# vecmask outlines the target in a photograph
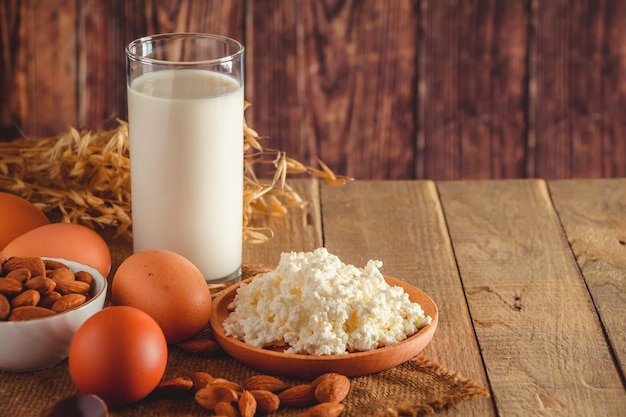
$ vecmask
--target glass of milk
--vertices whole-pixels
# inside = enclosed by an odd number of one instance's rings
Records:
[[[243,173],[244,47],[235,40],[216,35],[192,33],[173,33],[144,37],[131,42],[126,48],[132,214],[133,248],[135,252],[151,249],[164,249],[179,253],[195,264],[209,283],[233,283],[240,280],[242,259]]]

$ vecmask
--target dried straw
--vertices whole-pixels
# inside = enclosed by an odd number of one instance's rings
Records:
[[[49,216],[60,212],[62,222],[83,224],[93,229],[114,228],[115,237],[132,238],[130,195],[130,172],[128,126],[126,122],[118,119],[118,126],[114,129],[95,132],[78,130],[72,127],[67,132],[53,137],[37,139],[20,139],[6,143],[0,143],[0,190],[20,195],[33,203]],[[279,215],[287,215],[287,207],[303,207],[305,203],[287,182],[287,175],[305,173],[313,175],[332,185],[341,185],[351,178],[335,175],[323,162],[318,161],[321,169],[310,167],[288,157],[283,151],[262,147],[258,133],[244,122],[244,162],[245,166],[244,187],[244,239],[253,243],[261,243],[271,238],[272,231],[265,228],[254,228],[249,226],[252,215],[260,213]],[[258,178],[255,172],[255,165],[273,165],[274,172],[271,181]]]

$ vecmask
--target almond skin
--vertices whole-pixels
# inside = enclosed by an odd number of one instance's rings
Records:
[[[278,394],[281,404],[296,408],[301,408],[310,406],[316,403],[317,401],[314,394],[314,390],[310,384],[301,384],[290,387]]]
[[[219,402],[215,405],[214,410],[215,415],[219,416],[230,417],[240,417],[240,413],[237,408],[232,403],[226,402]]]
[[[336,417],[340,415],[343,411],[345,407],[343,404],[335,403],[320,403],[308,409],[301,417]]]
[[[38,306],[46,308],[51,308],[54,303],[55,302],[62,297],[62,295],[56,291],[51,291],[51,292],[47,294],[42,296],[38,305]]]
[[[190,378],[186,377],[178,377],[164,381],[163,381],[157,385],[153,392],[153,394],[159,397],[177,397],[188,393],[192,391],[193,386],[193,382]]]
[[[23,287],[22,283],[14,279],[0,278],[0,293],[6,296],[11,297],[15,296],[22,292]]]
[[[23,306],[12,309],[8,319],[10,321],[17,321],[28,320],[38,318],[46,317],[56,314],[52,310],[36,306]]]
[[[6,274],[13,270],[23,268],[27,269],[31,271],[31,276],[35,277],[40,276],[44,276],[46,271],[44,262],[41,258],[35,257],[11,257],[4,262],[3,267],[3,272]]]
[[[323,403],[327,402],[332,403],[338,403],[344,400],[348,394],[350,389],[350,381],[346,376],[338,374],[328,374],[327,376],[319,381],[315,387],[314,394],[318,402]]]
[[[58,283],[63,282],[75,281],[75,276],[73,272],[69,269],[65,268],[58,268],[51,270],[47,271],[46,276],[51,279]]]
[[[190,339],[183,342],[178,343],[177,346],[183,350],[194,355],[204,357],[217,357],[223,353],[221,346],[215,341],[211,339]]]
[[[82,294],[68,294],[64,295],[56,301],[54,303],[50,309],[57,313],[61,313],[78,307],[86,302],[86,296]]]
[[[280,404],[280,400],[278,396],[270,391],[264,390],[253,390],[249,391],[256,400],[257,408],[257,412],[264,414],[275,412],[279,408]]]
[[[38,276],[33,278],[32,278],[25,283],[24,286],[29,289],[33,289],[39,291],[41,295],[45,295],[51,292],[55,289],[57,285],[55,281],[46,277],[42,276]]]
[[[314,390],[321,382],[330,378],[334,378],[337,376],[342,376],[341,374],[333,372],[330,372],[319,375],[310,383]]]
[[[59,261],[48,259],[44,259],[43,262],[44,260],[45,269],[48,271],[56,269],[70,269],[67,265]]]
[[[79,271],[75,273],[75,280],[78,281],[84,282],[90,285],[91,287],[93,284],[93,277],[89,272],[85,271]]]
[[[30,270],[25,268],[19,268],[17,269],[13,270],[6,274],[5,278],[12,279],[19,281],[19,282],[24,283],[33,276]]]
[[[196,402],[202,407],[213,411],[216,405],[221,402],[226,402],[230,403],[238,401],[238,394],[231,389],[224,386],[214,385],[209,385],[196,392],[195,397]]]
[[[14,297],[11,301],[11,307],[14,308],[24,306],[36,306],[39,302],[41,298],[41,294],[36,290],[30,289],[21,293]]]
[[[198,371],[192,373],[188,375],[188,378],[192,380],[193,384],[193,390],[196,392],[201,389],[207,386],[211,382],[215,379],[212,375],[206,372]]]
[[[252,417],[256,414],[257,408],[257,403],[255,397],[248,391],[244,391],[241,395],[238,404],[239,411],[242,417]]]
[[[61,281],[56,283],[56,290],[63,295],[72,294],[82,294],[87,295],[90,289],[90,285],[84,282],[73,280],[71,281]]]
[[[266,375],[255,375],[246,379],[243,384],[243,388],[247,390],[266,390],[274,393],[278,393],[283,391],[289,387],[285,382],[275,377]]]
[[[10,304],[7,298],[2,294],[0,294],[0,320],[4,320],[5,319],[9,316],[10,310],[11,309]]]
[[[242,386],[232,381],[222,378],[215,378],[208,384],[211,385],[218,386],[222,386],[230,389],[237,393],[238,395],[242,393],[244,389],[243,388]]]

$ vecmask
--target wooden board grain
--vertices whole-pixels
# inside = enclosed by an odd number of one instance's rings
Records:
[[[115,125],[115,118],[127,119],[125,53],[125,48],[128,43],[137,38],[158,33],[173,32],[208,32],[228,36],[242,40],[243,0],[215,1],[184,1],[180,2],[160,1],[130,1],[117,0],[109,2],[94,0],[86,0],[77,3],[79,8],[77,22],[80,42],[77,49],[77,68],[80,75],[77,80],[80,104],[77,125],[93,129],[100,129]]]
[[[314,165],[318,156],[336,171],[358,178],[379,178],[412,177],[414,151],[417,30],[414,2],[403,0],[391,2],[315,1],[251,1],[247,30],[253,63],[249,77],[251,85],[248,96],[253,103],[250,122],[259,132],[270,137],[272,146]]]
[[[552,1],[530,1],[532,20],[533,36],[530,40],[531,56],[529,68],[530,85],[529,92],[529,145],[527,163],[527,175],[548,178],[592,178],[604,176],[624,176],[626,168],[614,164],[608,154],[616,152],[625,152],[625,141],[613,133],[624,130],[624,119],[615,114],[619,102],[623,100],[625,87],[615,78],[624,73],[625,65],[615,47],[626,40],[623,24],[626,14],[626,3],[607,1],[586,1],[572,2],[565,0]]]
[[[626,398],[619,372],[614,363],[591,298],[553,206],[545,182],[537,180],[527,181],[451,182],[438,184],[444,210],[470,311],[498,410],[508,415],[593,415],[600,409],[603,415],[620,416],[626,408]]]
[[[322,187],[322,212],[325,246],[345,262],[362,268],[369,259],[381,260],[383,264],[381,271],[385,274],[405,281],[421,289],[433,298],[439,309],[439,325],[432,342],[423,352],[429,357],[486,387],[488,385],[468,311],[459,277],[442,210],[434,183],[429,181],[413,182],[395,181],[391,182],[367,181],[358,181],[342,187]],[[484,398],[460,404],[451,415],[470,415],[491,416],[495,414],[491,400]]]
[[[626,180],[555,181],[549,183],[550,192],[571,246],[592,296],[623,377],[626,373],[626,184]]]
[[[100,129],[115,125],[115,117],[127,118],[124,47],[132,39],[157,32],[196,31],[222,34],[241,40],[246,47],[246,97],[253,105],[248,114],[250,124],[269,140],[268,145],[285,151],[292,157],[314,165],[319,157],[335,171],[361,179],[460,179],[612,177],[626,177],[626,114],[623,110],[626,91],[625,29],[626,2],[619,0],[509,0],[505,1],[411,0],[378,1],[232,0],[113,0],[105,2],[94,0],[0,1],[0,141],[25,135],[31,137],[57,135],[71,126]]]
[[[3,76],[0,84],[2,100],[0,119],[4,123],[9,123],[21,128],[29,126],[22,131],[28,136],[33,137],[66,130],[69,124],[76,119],[77,96],[75,56],[78,39],[75,32],[76,12],[76,4],[62,0],[53,0],[42,2],[31,0],[3,2],[1,7]]]
[[[446,0],[434,2],[422,2],[420,18],[424,34],[418,59],[420,71],[417,178],[438,179],[471,179],[517,177],[523,176],[526,136],[525,123],[527,100],[526,96],[528,20],[526,1],[487,2]]]

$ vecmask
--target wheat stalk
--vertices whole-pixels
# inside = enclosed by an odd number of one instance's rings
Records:
[[[26,198],[48,215],[60,213],[62,222],[83,224],[93,229],[102,228],[114,228],[116,237],[132,238],[129,144],[128,127],[126,121],[118,120],[118,127],[102,131],[80,131],[72,127],[68,131],[53,137],[34,139],[19,139],[12,142],[0,143],[0,189]],[[323,180],[332,185],[340,185],[352,179],[344,176],[335,175],[322,161],[318,161],[321,169],[307,166],[287,156],[283,151],[262,147],[260,135],[244,122],[244,164],[245,168],[243,201],[244,205],[244,239],[252,243],[260,243],[269,240],[274,233],[268,228],[254,228],[250,226],[251,217],[258,213],[268,213],[282,216],[287,214],[287,207],[303,207],[305,203],[295,190],[286,182],[289,174],[308,173]],[[254,167],[261,164],[273,166],[273,177],[269,180],[263,180],[257,177]]]

